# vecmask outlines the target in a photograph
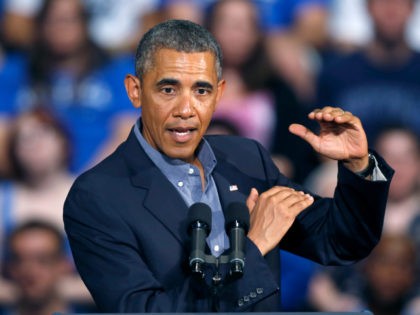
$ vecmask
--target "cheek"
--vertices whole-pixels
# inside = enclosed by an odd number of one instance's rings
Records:
[[[200,107],[196,107],[196,113],[199,118],[202,125],[203,126],[207,127],[209,124],[212,118],[213,114],[215,110],[215,107],[208,104],[200,104]]]

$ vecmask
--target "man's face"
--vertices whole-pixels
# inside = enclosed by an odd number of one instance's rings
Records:
[[[28,230],[14,237],[11,244],[12,254],[13,259],[10,265],[10,270],[11,276],[19,289],[22,299],[28,303],[35,304],[42,303],[48,300],[55,294],[57,282],[65,274],[67,266],[59,251],[59,245],[55,238],[49,231],[39,230]]]
[[[187,53],[169,49],[159,49],[155,55],[153,65],[143,76],[142,83],[137,80],[140,87],[138,93],[138,101],[137,106],[141,106],[142,110],[143,135],[150,145],[171,158],[181,159],[192,164],[195,158],[195,151],[210,122],[217,103],[224,89],[224,80],[218,81],[215,64],[215,56],[210,52]],[[129,96],[135,106],[137,101],[130,92],[130,87],[127,86]],[[136,80],[133,76],[130,80]]]
[[[370,0],[368,3],[369,12],[372,19],[377,37],[386,43],[392,44],[396,41],[400,41],[404,36],[407,23],[413,11],[413,0]]]

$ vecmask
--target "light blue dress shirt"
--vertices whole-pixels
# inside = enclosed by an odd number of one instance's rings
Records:
[[[172,159],[153,148],[144,138],[141,133],[141,123],[139,119],[134,127],[134,132],[138,141],[149,157],[172,184],[180,194],[189,207],[196,202],[201,202],[210,206],[212,213],[212,225],[210,234],[207,238],[207,243],[213,256],[218,257],[229,248],[229,240],[224,227],[225,223],[224,215],[222,210],[216,185],[212,176],[212,173],[217,163],[216,157],[207,141],[203,139],[198,148],[198,158],[202,165],[204,170],[205,182],[205,187],[203,192],[199,169],[195,166],[178,159]]]

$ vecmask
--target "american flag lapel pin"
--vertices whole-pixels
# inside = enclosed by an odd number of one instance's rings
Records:
[[[237,191],[238,190],[238,186],[236,185],[230,185],[229,187],[229,191],[233,192],[231,191]]]

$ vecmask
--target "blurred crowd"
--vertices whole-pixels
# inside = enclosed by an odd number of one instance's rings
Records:
[[[171,18],[188,19],[207,27],[220,43],[224,56],[223,73],[227,86],[208,132],[240,135],[258,140],[271,152],[280,170],[318,195],[333,196],[336,180],[337,164],[315,155],[308,145],[288,132],[288,126],[295,121],[317,129],[306,117],[313,108],[329,105],[343,107],[361,118],[372,149],[380,153],[396,171],[389,193],[382,240],[367,259],[348,267],[323,267],[285,252],[280,252],[282,260],[282,303],[285,311],[351,311],[370,310],[376,315],[420,315],[420,141],[420,3],[415,0],[0,0],[0,314],[45,315],[54,312],[96,312],[91,297],[75,271],[62,222],[62,204],[75,176],[101,160],[124,140],[141,112],[131,107],[122,82],[127,73],[134,73],[134,52],[140,36],[156,23]]]

